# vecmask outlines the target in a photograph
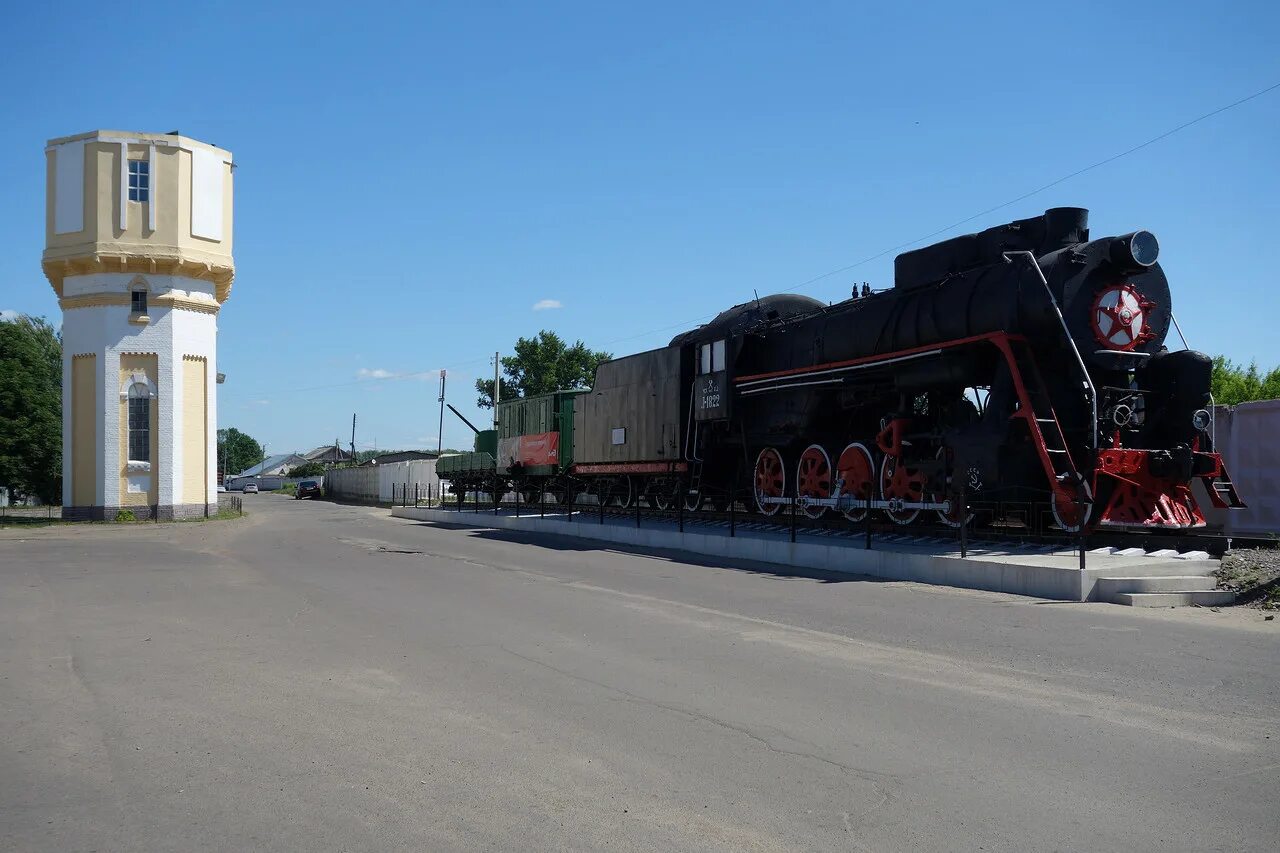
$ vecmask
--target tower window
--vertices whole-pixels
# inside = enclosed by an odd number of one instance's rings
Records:
[[[147,292],[140,290],[131,291],[131,313],[141,315],[147,314]]]
[[[144,202],[149,200],[149,162],[145,160],[129,160],[128,165],[128,186],[129,200]]]
[[[136,384],[130,387],[128,402],[128,462],[150,462],[149,432],[150,428],[150,401],[147,386]]]

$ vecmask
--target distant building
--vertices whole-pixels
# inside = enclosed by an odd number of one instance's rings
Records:
[[[323,445],[315,448],[303,454],[307,460],[328,465],[345,463],[351,461],[352,457],[350,452],[342,449],[337,445]]]
[[[273,476],[285,475],[294,468],[305,464],[311,461],[306,456],[295,453],[272,455],[260,463],[234,475],[237,479],[246,477]]]

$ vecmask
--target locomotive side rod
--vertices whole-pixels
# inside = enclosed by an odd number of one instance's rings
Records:
[[[846,511],[865,506],[869,508],[895,511],[910,510],[938,510],[948,514],[951,510],[951,502],[907,501],[898,499],[863,501],[859,501],[850,494],[834,498],[813,498],[763,497],[759,498],[760,503],[765,504],[794,505],[801,508],[815,506],[830,507],[842,511]]]

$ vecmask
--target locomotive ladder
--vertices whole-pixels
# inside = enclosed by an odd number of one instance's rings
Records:
[[[1010,337],[1004,339],[1004,349],[1013,373],[1012,377],[1020,404],[1019,410],[1011,416],[1025,420],[1053,490],[1065,498],[1074,498],[1080,495],[1076,485],[1082,481],[1071,455],[1034,356],[1027,342],[1022,339]]]

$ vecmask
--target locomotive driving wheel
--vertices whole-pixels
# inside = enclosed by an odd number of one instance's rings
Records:
[[[832,473],[830,459],[827,453],[820,445],[812,444],[802,452],[797,467],[797,497],[826,499],[831,497]],[[827,510],[827,506],[805,506],[801,509],[805,515],[812,519],[820,518]]]
[[[887,501],[898,500],[913,502],[920,502],[924,500],[926,479],[923,473],[916,469],[910,467],[897,457],[886,455],[881,463],[880,484],[882,497]],[[885,509],[887,515],[895,524],[908,525],[915,521],[920,514],[920,509]]]
[[[772,447],[765,447],[758,455],[755,466],[753,491],[757,508],[762,515],[772,516],[778,513],[782,504],[765,502],[769,498],[782,498],[785,493],[785,471],[781,454],[778,450]]]
[[[856,505],[844,511],[845,518],[858,523],[867,517],[866,501],[874,496],[875,469],[871,453],[863,443],[854,442],[849,444],[842,452],[837,462],[837,475],[844,480],[842,494],[850,496],[856,501]]]

